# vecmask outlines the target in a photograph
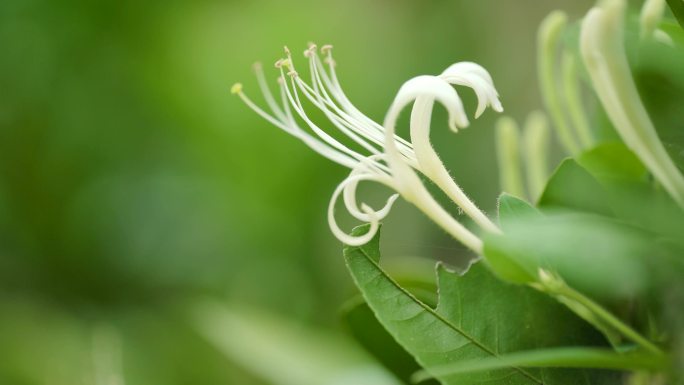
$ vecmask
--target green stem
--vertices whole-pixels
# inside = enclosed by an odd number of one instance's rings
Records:
[[[583,306],[602,321],[613,328],[625,337],[630,340],[641,346],[648,351],[660,355],[666,354],[657,346],[601,306],[579,292],[566,285],[562,285],[556,292],[557,295],[565,297]]]

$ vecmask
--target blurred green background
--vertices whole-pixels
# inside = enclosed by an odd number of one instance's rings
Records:
[[[285,43],[298,55],[309,41],[334,44],[339,75],[349,96],[360,109],[379,121],[402,82],[415,75],[437,73],[456,61],[469,60],[483,64],[493,76],[507,113],[520,120],[539,105],[535,68],[535,32],[540,21],[551,9],[564,8],[574,20],[585,13],[593,1],[361,1],[96,1],[3,0],[0,7],[0,384],[292,384],[304,377],[317,381],[310,368],[333,372],[360,365],[377,366],[353,344],[339,323],[339,309],[355,292],[341,259],[341,246],[329,232],[325,212],[330,195],[348,171],[329,162],[259,118],[228,91],[232,83],[242,81],[247,94],[260,101],[251,63],[262,60],[269,76],[276,80],[271,64],[280,57]],[[436,119],[433,140],[456,179],[484,210],[493,211],[498,190],[493,138],[494,114],[490,111],[457,136],[449,133],[441,119]],[[454,262],[464,251],[411,206],[401,203],[387,219],[383,234],[387,259],[408,255]],[[466,109],[473,114],[473,96],[465,91]],[[221,302],[222,311],[205,301]]]

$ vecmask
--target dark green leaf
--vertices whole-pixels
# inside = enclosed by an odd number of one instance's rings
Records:
[[[466,360],[490,358],[515,351],[557,346],[605,344],[605,340],[588,325],[550,298],[527,287],[508,284],[498,280],[481,264],[476,264],[464,275],[453,273],[440,266],[438,270],[439,292],[439,304],[436,310],[418,300],[389,277],[379,265],[378,235],[369,244],[359,247],[346,247],[344,255],[351,274],[371,309],[384,327],[426,369]],[[561,384],[604,383],[601,374],[569,370],[545,369],[541,370],[507,367],[474,373],[454,374],[436,376],[442,383],[464,385],[486,382],[512,384]],[[363,234],[369,227],[363,226],[354,230],[355,235]]]
[[[681,27],[684,28],[684,1],[682,0],[667,0],[667,2],[672,12],[675,16]]]

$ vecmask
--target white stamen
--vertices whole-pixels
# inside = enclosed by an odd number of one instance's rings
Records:
[[[285,119],[284,113],[278,105],[275,100],[271,92],[265,77],[261,63],[256,62],[253,67],[258,83],[263,95],[266,102],[275,116],[281,121]]]

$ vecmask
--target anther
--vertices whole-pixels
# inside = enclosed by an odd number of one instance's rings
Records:
[[[291,61],[288,59],[280,59],[275,63],[275,67],[278,68],[285,67],[289,69],[291,69]]]
[[[243,85],[240,83],[235,83],[231,88],[230,90],[232,94],[238,94],[242,92]]]
[[[288,57],[292,54],[291,53],[288,47],[286,46],[284,46],[284,51]]]
[[[324,63],[334,67],[336,64],[335,60],[328,56],[324,59]]]
[[[262,68],[262,64],[259,62],[255,62],[252,67],[254,71],[260,71]]]
[[[295,77],[299,76],[298,75],[297,71],[293,70],[292,70],[287,73],[287,75],[288,75],[294,78]]]
[[[277,81],[278,84],[283,85],[284,83],[285,82],[283,77],[282,76],[278,76]]]
[[[315,54],[316,50],[316,46],[314,45],[310,45],[309,48],[304,51],[304,56],[308,58],[312,57]]]
[[[328,44],[321,46],[321,50],[320,48],[322,54],[326,54],[330,53],[333,47],[332,45]]]

